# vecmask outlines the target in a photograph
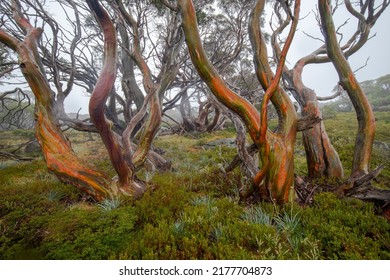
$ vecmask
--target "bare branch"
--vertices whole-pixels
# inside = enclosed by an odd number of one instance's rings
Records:
[[[316,37],[312,35],[311,35],[308,33],[304,31],[302,31],[306,36],[315,40],[317,40],[323,43],[325,43],[324,39],[322,38]]]
[[[355,74],[359,71],[364,68],[368,65],[368,60],[369,62],[370,57],[367,57],[366,61],[365,61],[364,65],[361,66],[355,70],[354,71],[353,73]]]
[[[178,8],[179,9],[176,5],[174,5],[167,0],[160,0],[165,6],[172,10],[176,12],[178,12]]]
[[[317,100],[320,101],[326,101],[334,99],[341,95],[344,91],[344,89],[338,84],[336,87],[336,91],[333,95],[325,97],[317,96]]]

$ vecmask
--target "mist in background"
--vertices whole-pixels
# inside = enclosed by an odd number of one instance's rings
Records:
[[[363,81],[375,79],[390,73],[390,55],[389,51],[390,35],[389,29],[390,25],[390,7],[381,16],[371,31],[372,38],[356,53],[348,59],[354,70],[358,69],[365,65],[368,58],[369,58],[366,66],[356,72],[356,76],[359,81]],[[319,39],[323,37],[315,17],[316,5],[316,1],[303,1],[301,9],[301,19],[299,23],[297,32],[287,58],[287,64],[291,69],[298,60],[314,51],[323,44]],[[325,64],[309,65],[305,67],[303,74],[303,80],[306,85],[314,90],[320,96],[327,96],[331,94],[338,81],[338,76],[331,62]],[[78,111],[82,114],[88,114],[88,109],[89,95],[81,88],[75,85],[72,92],[65,100],[65,110],[69,113],[73,113]],[[344,43],[356,29],[357,21],[342,5],[337,11],[334,17],[336,28],[347,21],[349,22],[339,31],[343,33]],[[11,85],[3,84],[1,91],[3,91],[15,88],[15,85]],[[271,9],[267,9],[267,19],[271,18]],[[15,82],[25,82],[22,76]],[[267,22],[265,28],[269,28],[269,22]],[[24,89],[29,90],[27,83]],[[307,34],[318,39],[310,38]]]

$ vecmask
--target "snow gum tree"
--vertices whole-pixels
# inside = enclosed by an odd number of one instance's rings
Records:
[[[217,99],[228,108],[238,115],[244,123],[253,141],[259,148],[259,155],[261,163],[260,169],[253,178],[254,186],[262,193],[263,197],[268,198],[278,203],[283,203],[289,200],[289,194],[294,182],[293,154],[298,122],[294,106],[289,98],[279,84],[287,53],[295,32],[299,16],[300,1],[295,1],[294,14],[289,34],[280,55],[278,65],[275,75],[271,70],[268,60],[264,39],[261,33],[259,19],[266,1],[257,1],[251,13],[250,26],[250,31],[256,69],[258,78],[265,91],[260,111],[245,99],[234,92],[230,89],[209,61],[204,51],[198,30],[195,9],[191,0],[180,0],[178,2],[183,18],[183,28],[191,58],[200,76]],[[267,106],[270,99],[276,108],[279,116],[279,128],[275,131],[271,131],[267,126]]]
[[[175,12],[170,13],[166,32],[164,34],[168,37],[159,39],[166,47],[154,45],[152,50],[159,49],[162,63],[158,66],[160,71],[155,77],[143,55],[145,46],[141,46],[141,41],[145,42],[144,32],[138,29],[147,26],[136,21],[144,17],[133,18],[132,9],[126,9],[122,1],[110,1],[105,8],[98,0],[82,2],[67,0],[67,5],[76,13],[80,7],[84,12],[89,12],[92,16],[88,21],[97,23],[102,35],[103,45],[94,49],[103,51],[103,59],[100,72],[96,78],[82,72],[83,68],[77,65],[85,65],[88,57],[82,54],[77,58],[73,55],[70,64],[58,58],[58,50],[66,47],[59,44],[64,38],[54,36],[51,51],[47,47],[52,43],[40,44],[44,29],[37,27],[42,22],[46,23],[55,35],[59,36],[59,25],[49,14],[44,12],[44,3],[13,0],[2,3],[1,8],[10,12],[2,20],[0,28],[0,41],[18,55],[20,69],[35,97],[36,136],[40,145],[49,170],[55,174],[60,180],[78,187],[99,201],[121,195],[125,195],[137,198],[141,196],[146,188],[145,184],[137,178],[136,173],[148,160],[155,169],[165,164],[160,156],[150,151],[152,143],[161,123],[162,97],[176,75],[178,68],[178,50],[182,42],[178,16]],[[61,130],[64,100],[71,90],[75,81],[92,90],[89,106],[90,117],[93,124],[92,130],[99,133],[107,150],[112,164],[117,174],[113,179],[103,173],[92,168],[74,153],[68,140]],[[115,113],[115,84],[118,74],[119,41],[117,31],[123,41],[121,62],[131,61],[130,68],[136,65],[141,73],[145,96],[141,101],[134,101],[138,109],[132,111],[122,135],[118,135],[114,128],[113,117],[108,118],[108,112]],[[124,67],[122,73],[124,87],[128,90],[136,88],[140,92],[138,85],[134,83],[134,70]],[[76,48],[81,35],[80,19],[77,15],[74,25],[75,39],[71,42],[72,50],[89,50],[88,46]],[[146,14],[154,7],[148,3],[138,2],[137,11]],[[66,90],[62,93],[62,72],[70,74]],[[114,12],[119,18],[115,24],[109,12]],[[137,125],[139,133],[135,142],[133,132]],[[128,110],[132,110],[130,102],[121,104]],[[33,15],[26,13],[27,7],[32,9],[37,13]],[[128,98],[136,99],[130,93]],[[95,68],[91,73],[97,73]]]

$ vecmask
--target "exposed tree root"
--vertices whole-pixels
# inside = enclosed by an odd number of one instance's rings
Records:
[[[361,174],[350,177],[347,181],[334,180],[331,182],[318,183],[318,179],[303,178],[299,176],[295,175],[295,191],[297,195],[297,201],[302,205],[310,205],[313,201],[314,195],[321,192],[332,192],[341,198],[352,197],[359,199],[363,201],[372,202],[380,209],[381,214],[387,218],[390,222],[390,189],[381,189],[372,185],[372,181],[375,180],[384,167],[382,164],[370,172],[362,175]]]

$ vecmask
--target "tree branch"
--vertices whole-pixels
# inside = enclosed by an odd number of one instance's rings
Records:
[[[230,109],[240,116],[247,128],[249,133],[253,139],[257,139],[260,126],[259,120],[260,120],[258,111],[245,99],[239,96],[228,88],[208,59],[203,48],[198,30],[195,9],[191,0],[179,0],[179,6],[181,9],[183,20],[183,27],[191,58],[200,75],[220,102],[221,102]]]
[[[117,55],[116,32],[115,27],[111,21],[107,12],[102,8],[97,0],[86,0],[89,7],[94,14],[96,19],[99,23],[104,35],[104,51],[105,55],[104,59],[103,68],[96,84],[89,103],[89,112],[92,121],[99,132],[106,147],[109,153],[111,161],[118,175],[120,184],[123,186],[129,186],[132,175],[121,152],[120,146],[115,137],[111,129],[111,125],[105,117],[104,112],[105,105],[108,98],[114,85],[116,77],[116,63]]]

